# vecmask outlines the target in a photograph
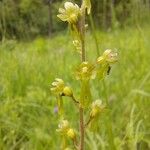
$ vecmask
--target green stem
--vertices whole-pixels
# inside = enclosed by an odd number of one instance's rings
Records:
[[[79,149],[82,150],[84,150],[84,110],[81,106],[79,109],[80,117],[80,137],[81,135],[80,140],[80,145]]]

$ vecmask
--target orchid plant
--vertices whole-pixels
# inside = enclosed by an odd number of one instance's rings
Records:
[[[51,90],[55,95],[57,99],[58,110],[60,117],[60,122],[56,131],[60,133],[64,138],[68,138],[73,141],[74,149],[79,150],[84,150],[85,146],[85,129],[92,125],[99,117],[98,117],[105,109],[106,105],[102,103],[102,100],[100,99],[93,101],[91,92],[90,87],[90,81],[96,78],[103,80],[108,73],[109,73],[110,69],[114,63],[118,61],[117,53],[109,49],[106,50],[102,55],[98,57],[94,64],[90,63],[86,58],[85,43],[85,29],[86,27],[85,22],[85,18],[86,14],[90,14],[91,10],[91,4],[90,0],[83,0],[80,8],[78,5],[71,2],[65,2],[64,8],[59,8],[59,13],[57,16],[63,21],[68,22],[70,27],[73,38],[73,44],[81,57],[81,64],[78,65],[75,71],[75,79],[81,83],[81,90],[79,98],[75,98],[73,89],[67,85],[65,83],[62,79],[56,78],[54,82],[52,83]],[[71,98],[73,103],[76,105],[79,110],[79,132],[71,126],[69,121],[65,117],[64,119],[63,98],[65,96]],[[61,149],[66,150],[70,149],[66,142],[63,142]],[[89,115],[89,119],[85,121],[85,113],[90,111]]]

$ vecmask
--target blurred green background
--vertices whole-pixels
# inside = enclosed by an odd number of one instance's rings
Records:
[[[72,46],[72,39],[66,23],[62,23],[56,16],[58,13],[58,8],[63,6],[64,1],[56,0],[0,0],[0,94],[0,150],[60,150],[60,143],[63,141],[56,131],[58,124],[58,115],[55,111],[56,103],[56,99],[50,92],[50,84],[56,77],[63,78],[65,82],[73,88],[76,97],[79,97],[80,90],[79,87],[79,82],[75,80],[74,73],[74,69],[80,62],[80,58]],[[111,115],[109,118],[106,111],[100,118],[98,132],[95,134],[88,130],[86,136],[86,150],[111,150],[112,141],[115,146],[116,150],[150,150],[150,54],[150,0],[92,0],[92,15],[87,17],[87,23],[89,24],[88,31],[86,35],[86,42],[87,58],[93,63],[98,56],[98,53],[102,54],[105,49],[110,48],[118,51],[119,55],[119,61],[112,69],[110,75],[106,77],[105,81],[100,81],[96,80],[91,82],[93,100],[100,98],[105,102],[107,97],[110,104]],[[78,128],[78,111],[68,98],[65,98],[65,105],[66,117],[71,123],[73,127]],[[73,1],[80,4],[80,0]],[[112,135],[111,132],[110,125],[112,128]]]

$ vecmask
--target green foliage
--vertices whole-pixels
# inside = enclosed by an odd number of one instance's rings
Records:
[[[44,3],[47,1],[41,0],[21,0],[17,1],[13,0],[5,0],[0,2],[0,38],[3,38],[4,35],[7,38],[13,38],[26,39],[37,36],[38,35],[48,35],[49,21],[49,10],[48,3]],[[54,8],[55,11],[55,6],[57,3],[53,6]],[[55,23],[54,26],[55,28]],[[5,31],[6,33],[3,32]]]

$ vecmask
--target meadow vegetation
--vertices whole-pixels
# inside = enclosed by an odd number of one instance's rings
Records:
[[[19,42],[15,40],[7,40],[0,45],[0,149],[5,150],[15,150],[19,149],[24,150],[55,150],[59,149],[61,138],[56,131],[58,120],[58,115],[56,109],[56,99],[50,92],[50,83],[57,77],[62,78],[75,89],[75,95],[78,95],[80,91],[78,83],[74,79],[73,75],[76,64],[80,64],[80,59],[75,51],[72,47],[72,40],[67,30],[50,39],[40,37],[30,42]],[[109,48],[118,50],[119,54],[119,62],[111,69],[111,76],[108,75],[106,80],[102,81],[95,80],[92,84],[93,99],[101,98],[105,103],[107,98],[108,99],[111,111],[111,117],[108,117],[107,110],[101,117],[98,131],[95,135],[89,130],[87,131],[86,140],[86,150],[106,150],[110,149],[110,142],[113,141],[117,150],[146,150],[150,149],[150,108],[149,110],[150,102],[150,52],[149,54],[150,46],[150,30],[148,25],[137,26],[127,27],[120,29],[115,29],[107,32],[99,31],[94,31],[97,37],[100,55],[104,50]],[[88,59],[92,62],[97,58],[97,52],[94,38],[90,32],[88,32],[86,38],[86,47]],[[72,123],[73,126],[78,126],[78,113],[74,106],[70,104],[69,98],[65,98],[65,110],[68,118]],[[112,126],[112,137],[108,136],[110,131],[109,126],[110,122]]]

